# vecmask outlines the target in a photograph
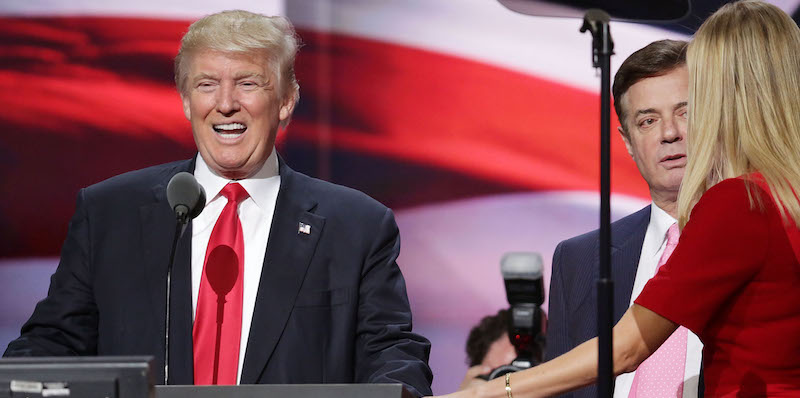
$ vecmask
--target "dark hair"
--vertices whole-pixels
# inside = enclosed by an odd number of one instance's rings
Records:
[[[622,64],[616,73],[612,89],[615,110],[623,130],[627,135],[627,129],[625,125],[625,115],[622,105],[622,96],[635,84],[643,79],[665,75],[676,68],[686,64],[686,52],[688,41],[660,40],[651,43],[629,56]]]
[[[482,318],[478,325],[474,326],[470,332],[466,344],[467,360],[470,367],[481,364],[491,345],[505,334],[508,333],[509,317],[509,309],[504,309],[499,311],[496,315],[492,315]]]

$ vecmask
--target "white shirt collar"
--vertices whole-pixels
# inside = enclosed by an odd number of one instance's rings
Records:
[[[208,202],[215,200],[224,186],[233,181],[240,183],[245,189],[258,207],[262,209],[270,203],[274,206],[274,193],[270,189],[276,178],[279,182],[279,164],[276,151],[273,147],[272,152],[259,171],[254,175],[246,179],[240,180],[229,180],[215,173],[207,164],[200,153],[198,153],[195,168],[194,175],[200,185],[204,188]]]
[[[653,234],[653,236],[658,237],[658,246],[659,250],[655,253],[660,253],[660,248],[665,244],[667,232],[671,225],[677,222],[673,217],[654,203],[651,203],[651,214],[650,225],[648,226],[649,232]]]

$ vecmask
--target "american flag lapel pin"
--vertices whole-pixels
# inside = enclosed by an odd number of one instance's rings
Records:
[[[301,233],[305,234],[310,235],[311,231],[311,225],[303,223],[304,222],[299,222],[298,234]]]

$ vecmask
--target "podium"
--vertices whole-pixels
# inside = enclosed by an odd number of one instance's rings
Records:
[[[0,358],[0,398],[76,397],[81,398],[260,398],[278,397],[283,398],[415,398],[400,384],[280,384],[219,386],[163,385],[154,386],[155,382],[152,370],[154,365],[153,357],[133,356],[129,357],[54,357]]]
[[[295,384],[293,385],[248,385],[226,386],[188,386],[172,385],[155,387],[155,398],[279,398],[304,398],[308,397],[321,398],[416,398],[400,384]]]

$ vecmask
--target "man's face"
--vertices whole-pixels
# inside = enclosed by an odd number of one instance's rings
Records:
[[[678,191],[686,163],[686,142],[688,83],[688,72],[686,66],[677,68],[662,76],[647,78],[635,83],[622,97],[623,105],[626,115],[625,125],[629,133],[628,138],[619,128],[628,151],[649,186],[652,195],[676,195]]]
[[[481,364],[481,365],[486,366],[492,369],[505,365],[510,364],[517,356],[514,346],[511,344],[508,334],[504,333],[501,337],[493,342],[490,346]]]
[[[248,177],[257,172],[272,152],[277,132],[281,121],[288,120],[295,101],[287,94],[282,100],[279,96],[279,84],[273,69],[264,58],[216,51],[202,51],[192,56],[189,70],[186,92],[181,94],[185,115],[191,123],[194,137],[198,150],[206,162],[217,174],[230,179],[240,179]]]

